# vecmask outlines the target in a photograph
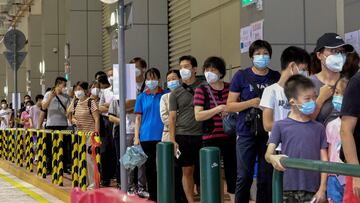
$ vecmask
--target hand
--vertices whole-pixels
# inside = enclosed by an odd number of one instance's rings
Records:
[[[360,199],[360,178],[355,178],[354,176],[353,181],[353,192],[356,198]]]
[[[72,118],[72,124],[77,126],[78,124],[78,120],[74,118]]]
[[[330,98],[333,94],[334,93],[334,89],[330,86],[329,85],[325,85],[321,87],[320,90],[319,95],[319,99],[323,100],[321,101],[324,102]]]
[[[272,165],[276,170],[281,171],[285,171],[286,169],[282,166],[281,161],[282,158],[287,158],[287,156],[285,155],[271,155],[270,160]]]
[[[225,112],[227,108],[226,109],[226,105],[219,105],[216,107],[218,114],[221,114]]]
[[[260,98],[256,97],[258,98],[256,98],[250,100],[251,104],[251,107],[258,108],[260,104],[260,100],[261,102]]]
[[[134,139],[134,143],[132,144],[136,145],[139,145],[140,143],[140,142],[139,138],[135,136]]]
[[[315,194],[316,202],[317,203],[323,203],[327,202],[326,195],[324,190],[320,190]]]

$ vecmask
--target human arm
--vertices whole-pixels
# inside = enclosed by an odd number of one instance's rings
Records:
[[[117,117],[113,115],[109,115],[109,121],[115,124],[119,124],[120,123],[120,119]]]
[[[92,115],[95,122],[95,132],[99,132],[98,133],[100,132],[100,114],[98,110],[97,110],[93,112],[92,111]]]
[[[51,91],[50,91],[45,94],[44,99],[42,102],[42,108],[43,110],[47,110],[52,100],[53,100],[57,93],[56,94],[56,89],[55,89]]]
[[[322,107],[327,100],[333,95],[334,91],[334,90],[331,86],[327,85],[325,85],[320,88],[320,90],[319,95],[316,100],[316,107],[314,113],[312,115],[312,119],[316,119],[320,112]]]
[[[264,108],[263,111],[263,124],[265,131],[270,132],[272,129],[274,121],[273,116],[273,109],[269,108]]]
[[[288,157],[285,155],[275,155],[276,144],[272,143],[270,143],[267,148],[266,155],[265,153],[265,158],[268,163],[272,164],[272,165],[276,170],[281,171],[285,171],[286,169],[282,166],[281,161],[281,159]]]
[[[38,120],[38,125],[40,125],[35,127],[38,129],[42,129],[42,125],[44,121],[45,117],[45,112],[42,110],[41,109]]]
[[[164,125],[169,125],[169,108],[168,103],[169,101],[168,100],[169,96],[170,95],[166,94],[162,96],[160,102],[160,116],[162,121]]]
[[[227,103],[227,111],[230,112],[239,112],[243,111],[252,107],[256,107],[255,108],[259,107],[260,99],[259,97],[245,101],[240,101],[239,103],[238,98],[240,97],[240,93],[236,92],[232,92],[230,91],[228,96]]]
[[[140,143],[140,131],[141,123],[142,115],[140,114],[136,114],[135,125],[135,130],[134,141],[134,145],[139,145]]]
[[[195,117],[196,121],[204,121],[210,119],[216,115],[217,114],[223,113],[226,109],[226,105],[220,105],[216,107],[205,111],[203,106],[195,106],[194,109]]]

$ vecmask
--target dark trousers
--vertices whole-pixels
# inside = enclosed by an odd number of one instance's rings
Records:
[[[101,148],[101,179],[104,181],[110,181],[110,179],[114,177],[115,172],[116,168],[116,158],[115,145],[113,141],[112,130],[112,124],[109,122],[108,117],[101,116],[101,129],[100,127],[101,133],[100,131],[102,145]]]
[[[146,174],[148,186],[149,198],[150,200],[157,201],[157,179],[156,160],[156,144],[160,141],[145,141],[140,143],[143,150],[148,157],[148,158],[145,164],[146,170]]]
[[[46,152],[45,150],[46,156],[46,168],[48,173],[51,173],[52,171],[52,159],[53,161],[52,150],[53,144],[52,139],[52,135],[49,133],[47,133],[45,139],[44,137],[44,142],[46,145]],[[71,137],[69,136],[64,136],[63,141],[63,151],[64,155],[62,161],[63,161],[63,165],[65,169],[69,169],[70,166],[69,166],[71,158]],[[46,129],[51,130],[67,130],[68,128],[68,126],[47,126]]]
[[[266,147],[267,149],[268,134],[253,136],[246,135],[244,136],[237,136],[236,146],[237,168],[236,194],[235,199],[236,197],[235,203],[249,203],[250,191],[253,180],[254,168],[256,157],[258,157],[258,167],[257,186],[257,190],[256,201],[262,203],[271,203],[272,199],[272,173],[273,169],[271,165],[266,162],[265,157]]]
[[[236,137],[234,136],[228,136],[230,137],[217,138],[205,140],[203,142],[203,147],[217,147],[220,149],[222,160],[223,158],[224,166],[224,170],[227,187],[227,192],[233,194],[235,193],[236,183],[237,172],[236,169]]]

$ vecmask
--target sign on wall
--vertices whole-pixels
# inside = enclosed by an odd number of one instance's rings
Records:
[[[345,43],[351,44],[353,46],[357,53],[360,53],[360,30],[358,30],[356,31],[350,32],[345,34]]]
[[[250,24],[249,26],[246,26],[240,29],[240,45],[241,53],[245,53],[249,51],[249,46],[250,48],[251,43],[259,39],[263,39],[263,21],[265,20],[261,20]]]

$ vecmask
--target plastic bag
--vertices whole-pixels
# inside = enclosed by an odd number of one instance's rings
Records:
[[[133,145],[135,146],[128,147],[125,154],[121,157],[119,161],[123,164],[123,166],[127,169],[133,170],[135,167],[139,167],[145,163],[148,157],[144,152],[140,145]]]

